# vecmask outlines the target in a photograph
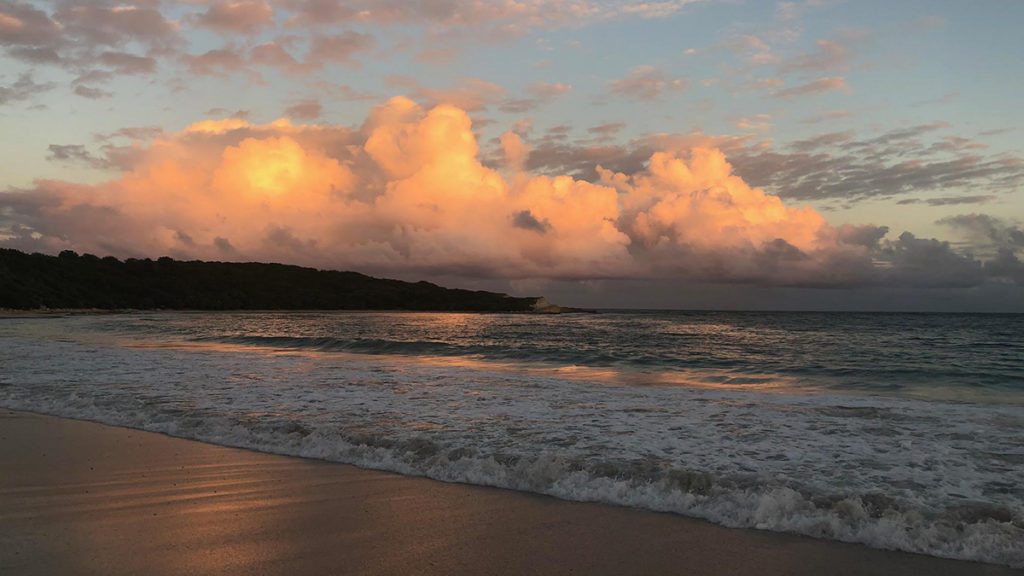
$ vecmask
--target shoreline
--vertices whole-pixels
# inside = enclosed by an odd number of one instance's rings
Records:
[[[0,564],[19,574],[74,573],[347,573],[358,574],[543,573],[834,574],[1014,574],[1021,571],[1002,566],[939,558],[773,532],[727,528],[689,517],[593,503],[582,503],[497,488],[449,483],[327,462],[224,447],[150,432],[28,412],[0,409],[0,467],[6,471],[0,478]]]

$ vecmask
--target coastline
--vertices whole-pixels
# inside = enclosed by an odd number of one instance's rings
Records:
[[[21,574],[77,573],[360,574],[451,574],[456,573],[529,574],[663,574],[1020,574],[1008,567],[945,559],[770,532],[727,528],[691,518],[592,503],[580,503],[496,488],[447,483],[314,460],[265,454],[78,420],[0,409],[0,524],[0,571]]]

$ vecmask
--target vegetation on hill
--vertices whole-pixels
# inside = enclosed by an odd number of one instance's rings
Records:
[[[531,311],[538,298],[517,298],[491,292],[444,288],[427,282],[409,282],[374,278],[355,272],[327,271],[281,264],[180,261],[169,258],[123,260],[65,251],[56,257],[37,253],[29,254],[11,249],[0,249],[0,308],[25,309],[54,308],[236,310],[286,309],[291,310],[347,310],[354,309],[438,311]]]

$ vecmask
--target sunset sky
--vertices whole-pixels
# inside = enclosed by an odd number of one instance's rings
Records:
[[[0,246],[52,253],[68,249],[100,255],[276,261],[547,297],[567,305],[673,308],[1000,310],[1024,311],[1024,57],[1024,2],[1012,0],[957,1],[553,0],[0,0]]]

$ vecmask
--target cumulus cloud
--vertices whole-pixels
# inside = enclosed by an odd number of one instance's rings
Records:
[[[568,126],[557,127],[531,142],[532,149],[527,165],[529,169],[546,174],[569,174],[591,181],[598,180],[596,166],[602,165],[626,172],[637,171],[658,150],[710,146],[726,151],[736,172],[749,182],[789,201],[841,202],[844,206],[868,199],[897,197],[899,202],[942,206],[995,201],[1024,185],[1024,157],[1010,152],[990,151],[979,142],[948,133],[952,126],[944,122],[931,122],[867,135],[851,130],[829,132],[783,144],[768,142],[751,135],[712,137],[698,132],[688,135],[650,134],[617,143],[599,136],[603,129],[588,131],[588,138],[571,139]],[[746,121],[767,119],[751,117]]]
[[[986,214],[971,213],[942,218],[938,223],[947,226],[964,235],[974,249],[985,252],[989,252],[1001,250],[1017,251],[1024,250],[1024,228],[1020,224]]]
[[[995,273],[943,243],[905,234],[890,242],[880,227],[833,227],[811,207],[792,206],[736,176],[722,151],[705,139],[661,147],[631,171],[597,166],[594,182],[565,175],[541,175],[529,170],[530,146],[511,130],[503,138],[505,170],[484,165],[468,112],[447,103],[428,108],[401,96],[376,107],[360,127],[294,124],[289,119],[258,125],[241,118],[202,120],[177,133],[151,133],[148,145],[113,146],[97,155],[77,145],[51,147],[54,160],[94,162],[104,159],[122,170],[112,181],[95,185],[39,180],[32,189],[0,192],[0,243],[20,248],[53,252],[64,249],[128,256],[168,254],[181,257],[280,261],[389,274],[529,279],[669,278],[786,286],[845,286],[894,282],[922,286],[978,284]],[[135,156],[118,164],[109,155],[133,149]],[[143,135],[134,131],[116,139]]]

